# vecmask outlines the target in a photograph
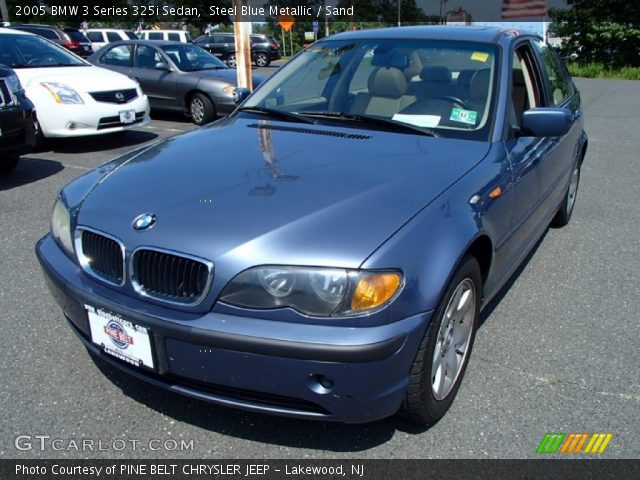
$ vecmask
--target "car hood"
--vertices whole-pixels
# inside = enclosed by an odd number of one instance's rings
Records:
[[[489,143],[435,138],[418,135],[257,120],[236,117],[222,120],[208,127],[166,140],[126,161],[103,178],[86,197],[79,210],[78,223],[115,235],[130,249],[142,245],[160,247],[202,257],[216,263],[216,270],[231,268],[236,271],[258,264],[326,265],[356,269],[372,252],[421,209],[481,160],[489,150]],[[133,231],[133,219],[144,212],[158,215],[154,227],[144,232]]]
[[[78,92],[101,91],[113,90],[129,88],[136,88],[136,83],[126,76],[116,72],[93,66],[78,66],[76,67],[27,68],[22,68],[14,69],[24,87],[28,88],[33,84],[45,81],[63,83],[72,88]]]

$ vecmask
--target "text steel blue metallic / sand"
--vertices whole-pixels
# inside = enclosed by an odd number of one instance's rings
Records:
[[[484,27],[411,27],[343,33],[318,42],[294,57],[245,100],[231,116],[197,130],[130,152],[80,177],[63,189],[54,206],[50,232],[35,247],[50,289],[72,328],[90,352],[142,379],[180,393],[219,404],[282,415],[348,422],[369,422],[398,412],[426,426],[438,421],[453,402],[469,359],[481,308],[500,290],[550,224],[565,225],[572,215],[587,141],[581,115],[579,94],[560,58],[537,37],[519,31]]]

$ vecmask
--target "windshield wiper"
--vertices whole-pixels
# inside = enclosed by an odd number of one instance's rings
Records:
[[[342,112],[330,112],[304,112],[304,116],[319,117],[343,120],[384,127],[385,129],[393,131],[401,131],[420,134],[426,136],[435,137],[439,137],[439,134],[430,129],[416,126],[390,119],[370,115],[358,114],[353,114]]]
[[[244,106],[237,109],[238,112],[244,111],[248,112],[265,114],[274,117],[278,117],[282,119],[294,121],[302,123],[315,124],[316,122],[307,118],[306,117],[294,112],[290,112],[282,110],[265,107],[257,106]]]

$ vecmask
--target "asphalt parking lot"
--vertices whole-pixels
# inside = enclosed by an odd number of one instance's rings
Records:
[[[419,430],[395,418],[364,425],[343,425],[286,419],[228,409],[185,398],[148,385],[93,360],[73,334],[47,290],[34,253],[35,242],[48,231],[52,203],[58,191],[70,180],[135,146],[193,129],[192,124],[178,116],[156,116],[151,125],[120,136],[51,143],[49,150],[25,156],[14,172],[0,178],[0,319],[2,323],[0,355],[0,458],[175,458],[184,457],[203,458],[535,458],[537,446],[547,432],[610,432],[614,434],[603,458],[639,458],[640,398],[638,334],[640,330],[640,254],[639,152],[640,82],[578,79],[584,103],[585,120],[590,142],[573,219],[565,229],[550,229],[500,297],[485,312],[467,374],[454,404],[442,421],[429,430]],[[60,450],[33,448],[22,451],[13,446],[18,435],[44,435],[63,440]],[[138,440],[121,450],[79,451],[68,448],[70,439],[102,441],[108,447],[116,439]],[[187,450],[172,449],[184,440]]]

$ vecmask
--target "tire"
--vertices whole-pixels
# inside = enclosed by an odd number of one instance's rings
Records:
[[[255,63],[257,67],[268,67],[271,62],[267,54],[263,52],[260,52],[256,54]]]
[[[575,204],[579,184],[581,168],[581,162],[577,160],[572,171],[570,181],[565,194],[557,212],[550,224],[554,227],[562,227],[568,224],[571,218]]]
[[[481,270],[475,257],[466,256],[448,286],[421,343],[410,371],[409,385],[403,407],[399,413],[410,421],[426,426],[431,426],[438,422],[448,410],[453,402],[459,388],[467,366],[478,326],[481,297]],[[459,309],[462,304],[465,308]]]
[[[216,110],[211,100],[205,94],[197,93],[192,96],[189,102],[189,113],[194,124],[199,125],[203,125],[212,121],[216,118]]]
[[[225,61],[228,66],[232,68],[236,68],[237,66],[236,54],[234,52],[233,54],[229,54],[226,58]]]
[[[35,140],[34,145],[32,151],[37,152],[43,151],[45,147],[46,139],[43,133],[40,125],[35,113],[33,114],[34,134]]]
[[[0,173],[7,173],[13,170],[17,165],[19,161],[20,157],[19,156],[15,156],[4,160],[0,161]]]

